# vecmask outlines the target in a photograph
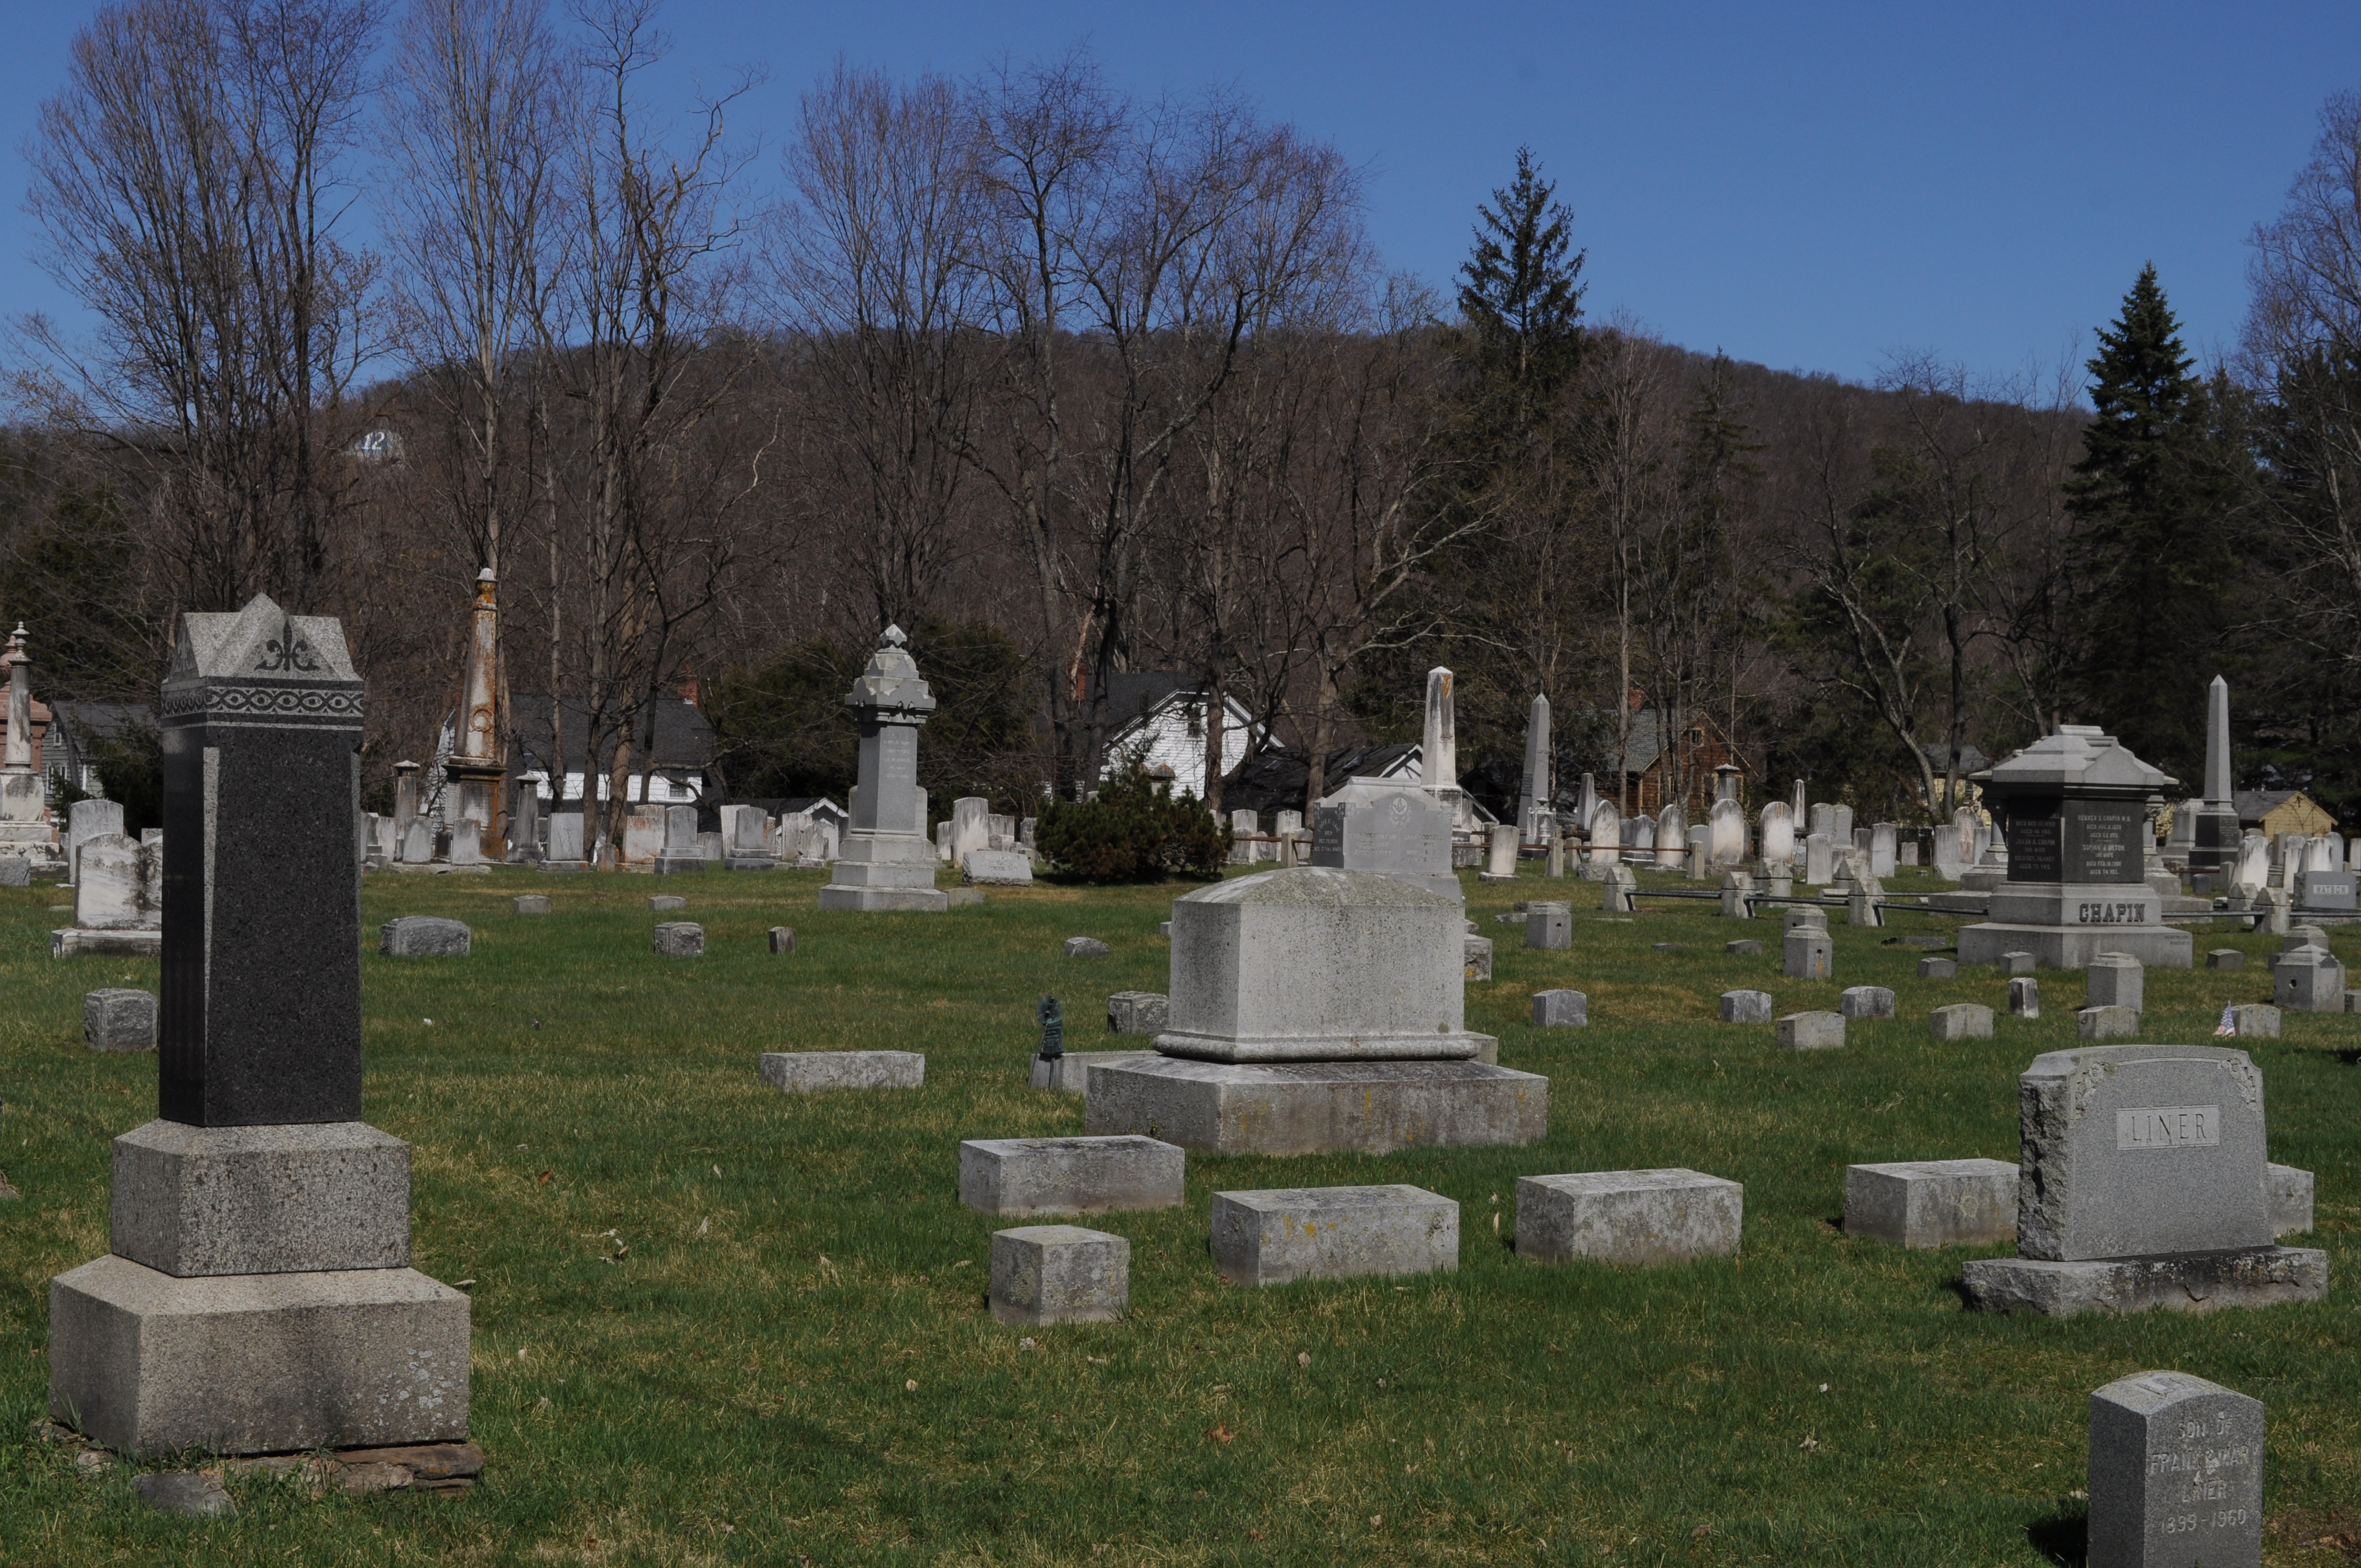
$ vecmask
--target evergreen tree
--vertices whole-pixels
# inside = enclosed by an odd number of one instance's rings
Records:
[[[1479,205],[1473,251],[1461,269],[1457,302],[1462,318],[1459,348],[1476,374],[1471,389],[1489,420],[1507,426],[1494,434],[1510,435],[1550,415],[1555,397],[1576,366],[1581,345],[1579,274],[1587,253],[1572,248],[1571,214],[1554,198],[1554,183],[1543,178],[1528,147],[1520,147],[1512,183],[1493,192],[1493,205]]]
[[[2229,516],[2237,441],[2224,422],[2235,411],[2198,378],[2152,264],[2144,269],[2089,365],[2094,417],[2084,434],[2084,454],[2064,488],[2074,529],[2072,548],[2084,720],[2103,725],[2145,760],[2191,784],[2200,781],[2203,758],[2204,685],[2217,669],[2190,653],[2222,648],[2225,597],[2239,576]]]

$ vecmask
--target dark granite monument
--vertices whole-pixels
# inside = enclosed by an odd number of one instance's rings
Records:
[[[470,1309],[467,1296],[409,1268],[409,1146],[362,1123],[358,881],[354,834],[363,695],[335,619],[289,616],[260,596],[236,614],[187,614],[163,693],[165,853],[159,1119],[115,1141],[110,1253],[51,1280],[49,1413],[108,1446],[143,1456],[194,1447],[228,1454],[456,1442],[467,1435]]]

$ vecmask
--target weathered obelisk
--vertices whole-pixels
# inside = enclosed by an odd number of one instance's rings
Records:
[[[1552,779],[1551,711],[1546,695],[1535,695],[1530,707],[1525,759],[1523,793],[1520,804],[1521,840],[1526,843],[1546,843],[1554,839],[1554,792]]]
[[[856,709],[860,730],[857,782],[849,831],[829,883],[818,891],[819,908],[869,911],[945,911],[949,896],[935,887],[936,850],[927,835],[927,798],[917,784],[917,731],[937,705],[905,646],[906,636],[895,626],[888,626],[865,670],[843,701]]]
[[[61,862],[47,806],[45,779],[34,762],[32,703],[29,688],[28,658],[24,650],[26,632],[21,622],[9,639],[4,657],[7,667],[8,704],[5,757],[0,757],[0,850],[50,867]]]
[[[1473,825],[1464,820],[1463,793],[1458,785],[1455,762],[1455,726],[1453,692],[1454,672],[1439,665],[1428,673],[1421,770],[1422,787],[1450,809],[1455,830]]]
[[[356,818],[364,695],[335,619],[289,616],[260,596],[236,614],[186,614],[163,696],[165,856],[159,1118],[115,1140],[110,1253],[50,1280],[49,1413],[110,1447],[145,1456],[195,1447],[231,1455],[464,1440],[469,1386],[469,1299],[409,1267],[410,1146],[361,1121],[362,1046]]]
[[[2209,685],[2206,752],[2203,803],[2197,808],[2190,865],[2191,871],[2221,872],[2235,866],[2240,850],[2242,835],[2233,790],[2230,745],[2228,689],[2225,678],[2217,674]]]
[[[500,737],[497,672],[499,659],[497,580],[489,567],[480,572],[470,613],[469,633],[463,667],[455,747],[443,767],[458,803],[447,825],[472,822],[478,829],[479,853],[488,860],[504,858],[501,837],[506,828],[501,796],[507,769]]]

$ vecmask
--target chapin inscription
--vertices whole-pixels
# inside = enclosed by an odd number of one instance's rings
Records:
[[[2220,1142],[2220,1106],[2204,1106],[2124,1108],[2117,1111],[2117,1146],[2119,1150],[2158,1149],[2218,1146]]]
[[[2147,905],[2140,901],[2084,902],[2078,905],[2078,923],[2084,925],[2145,925],[2150,923]]]

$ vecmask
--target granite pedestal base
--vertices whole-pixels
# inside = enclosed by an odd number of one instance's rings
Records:
[[[2037,1312],[2055,1317],[2156,1310],[2202,1311],[2237,1307],[2257,1307],[2323,1299],[2327,1289],[2327,1255],[2317,1249],[2270,1247],[2252,1250],[2155,1257],[2066,1262],[2008,1258],[1971,1261],[1963,1266],[1962,1287],[1971,1308],[1995,1312]]]
[[[2165,927],[2159,922],[2160,900],[2146,886],[2003,883],[1991,895],[1988,921],[1961,927],[1957,940],[1961,963],[1991,964],[2006,952],[2029,952],[2041,968],[2084,969],[2102,952],[2125,953],[2148,967],[2191,968],[2194,943],[2190,932]]]
[[[922,888],[851,887],[831,884],[821,888],[818,894],[818,907],[823,910],[848,910],[862,912],[946,912],[950,905],[947,894],[943,891]]]
[[[1541,1142],[1548,1129],[1547,1078],[1471,1060],[1296,1063],[1267,1066],[1205,1062],[1159,1057],[1135,1063],[1099,1066],[1091,1071],[1084,1130],[1091,1135],[1144,1134],[1186,1148],[1228,1153],[1295,1154],[1345,1151],[1387,1152],[1400,1147],[1519,1146]]]
[[[109,1254],[50,1280],[49,1415],[112,1448],[143,1457],[198,1447],[224,1455],[464,1441],[467,1431],[470,1299],[409,1267],[177,1278]]]
[[[122,930],[62,928],[50,931],[52,958],[64,958],[77,956],[126,956],[153,958],[161,956],[161,929],[126,929]]]

